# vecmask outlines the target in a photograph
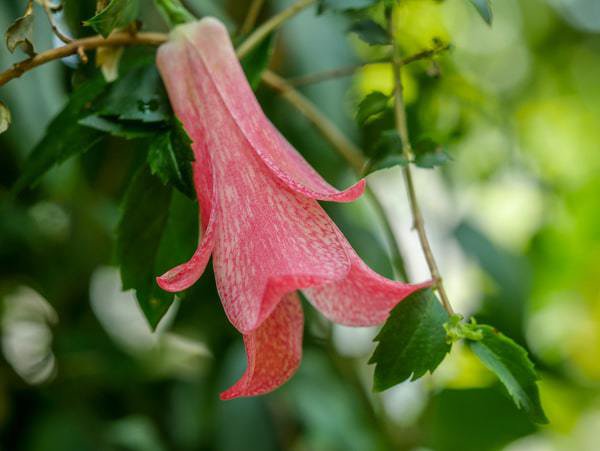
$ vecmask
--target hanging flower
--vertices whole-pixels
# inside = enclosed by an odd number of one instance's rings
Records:
[[[303,315],[297,290],[301,290],[315,307],[331,321],[350,326],[370,326],[384,322],[392,308],[401,300],[424,285],[410,285],[389,280],[375,273],[361,260],[317,201],[350,202],[359,197],[365,189],[364,179],[345,191],[338,191],[327,183],[282,136],[264,115],[244,75],[225,27],[217,19],[207,18],[200,21],[180,26],[174,30],[169,41],[159,48],[157,62],[175,112],[192,139],[195,156],[194,179],[200,210],[201,237],[197,250],[189,261],[172,269],[157,279],[159,285],[167,291],[176,292],[188,288],[198,280],[212,255],[217,288],[228,320],[243,334],[248,363],[246,372],[236,384],[220,395],[222,399],[263,394],[275,389],[288,380],[299,366],[302,349]]]

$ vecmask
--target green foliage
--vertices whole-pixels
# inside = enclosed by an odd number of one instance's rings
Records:
[[[146,138],[154,136],[156,132],[153,128],[135,121],[131,121],[125,122],[103,117],[96,114],[92,114],[83,118],[78,121],[79,124],[99,131],[107,133],[113,136],[123,138],[129,140],[133,139]]]
[[[10,126],[12,119],[10,111],[8,107],[1,101],[0,102],[0,134],[5,132]]]
[[[367,8],[376,4],[380,1],[378,0],[319,0],[318,5],[318,12],[320,13],[327,10],[340,11],[344,11],[362,9]]]
[[[369,19],[364,19],[354,23],[351,27],[349,31],[357,34],[360,39],[371,45],[386,45],[391,43],[389,34],[383,27],[373,20]]]
[[[55,165],[75,155],[81,154],[91,148],[101,139],[102,135],[99,131],[83,126],[78,123],[79,118],[85,115],[90,109],[92,100],[96,98],[105,87],[105,83],[102,78],[98,77],[81,85],[70,97],[66,106],[49,125],[45,135],[41,141],[30,153],[25,163],[20,176],[12,189],[16,193],[36,183],[42,175]]]
[[[15,20],[9,27],[5,33],[6,45],[9,51],[12,53],[18,48],[29,55],[31,57],[35,55],[33,44],[33,29],[34,17],[31,3],[30,3],[24,15]]]
[[[492,25],[493,14],[490,0],[469,0],[471,4],[475,7],[482,18],[488,25]]]
[[[117,256],[120,268],[123,290],[134,289],[140,306],[151,327],[155,328],[168,309],[173,300],[173,295],[165,292],[158,287],[155,281],[158,252],[161,238],[165,230],[171,199],[171,190],[167,188],[155,177],[151,173],[145,164],[137,173],[128,188],[122,208],[123,212],[119,223],[117,235]]]
[[[254,91],[256,90],[260,84],[262,74],[267,68],[275,47],[275,34],[271,32],[264,40],[241,59],[241,63],[249,83]]]
[[[169,184],[175,187],[190,198],[194,199],[196,195],[193,183],[192,167],[190,163],[194,160],[194,156],[191,146],[191,140],[178,120],[174,118],[174,124],[172,128],[160,134],[155,138],[151,142],[148,155],[148,162],[153,173],[161,179],[164,184]]]
[[[106,37],[115,29],[124,27],[135,21],[139,12],[140,0],[112,0],[105,8],[90,19],[84,22],[84,25],[92,27],[97,32]]]
[[[357,122],[362,125],[371,117],[381,113],[388,107],[389,96],[379,91],[375,91],[370,93],[364,98],[361,101],[358,106],[356,117]]]
[[[179,0],[155,0],[154,2],[165,19],[172,27],[181,24],[192,21],[196,18],[183,6]]]
[[[416,143],[414,148],[415,156],[414,164],[420,167],[429,169],[444,165],[450,161],[452,161],[452,157],[448,153],[443,147],[430,139],[424,139]]]
[[[516,405],[526,411],[534,422],[544,424],[548,422],[541,405],[537,384],[538,377],[534,369],[533,363],[529,360],[526,350],[512,340],[488,325],[478,325],[477,329],[483,336],[478,340],[468,340],[469,346],[487,368],[496,374],[508,391]]]
[[[448,319],[448,315],[436,297],[431,289],[424,289],[412,294],[394,308],[382,329],[375,339],[379,343],[369,362],[376,364],[374,378],[374,390],[383,391],[407,379],[415,380],[421,377],[428,371],[432,372],[441,362],[450,349],[450,345],[446,342],[446,333],[443,325]]]

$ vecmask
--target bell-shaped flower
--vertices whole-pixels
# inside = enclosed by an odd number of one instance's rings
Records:
[[[218,291],[228,320],[243,334],[247,357],[247,370],[240,380],[221,395],[222,399],[263,394],[276,388],[288,380],[299,366],[302,350],[303,314],[297,290],[301,290],[314,306],[328,319],[348,326],[370,326],[384,322],[392,308],[405,297],[427,284],[411,285],[389,280],[373,272],[359,257],[317,201],[349,202],[359,197],[365,189],[364,179],[345,191],[338,191],[327,183],[282,136],[266,117],[244,75],[225,27],[217,19],[207,18],[200,21],[180,26],[173,31],[168,42],[158,49],[157,63],[175,112],[192,139],[195,156],[194,179],[200,210],[201,238],[197,249],[189,261],[172,269],[157,279],[159,285],[167,291],[176,292],[190,287],[202,274],[211,255]]]

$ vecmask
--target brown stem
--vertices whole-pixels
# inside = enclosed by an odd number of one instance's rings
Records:
[[[113,34],[107,38],[100,36],[94,36],[73,41],[66,45],[45,51],[13,65],[13,67],[1,73],[0,74],[0,86],[2,86],[11,80],[19,77],[26,72],[46,63],[72,55],[82,51],[94,49],[104,46],[118,46],[149,45],[156,46],[166,42],[168,35],[161,33],[138,33],[134,35],[121,32]]]
[[[248,33],[253,29],[255,25],[261,10],[264,4],[264,0],[252,0],[248,12],[240,29],[239,32],[242,36]]]
[[[429,241],[425,228],[424,222],[416,194],[410,163],[403,167],[404,176],[409,198],[413,219],[414,227],[416,230],[431,274],[444,307],[450,315],[455,314],[450,303],[434,256]],[[395,31],[396,29],[393,11],[389,11],[389,31],[393,44],[393,50],[392,63],[394,76],[395,90],[395,100],[394,104],[395,112],[395,125],[402,142],[402,151],[405,158],[408,162],[413,161],[413,153],[408,130],[401,73],[402,63],[397,39],[395,37]]]
[[[63,34],[58,27],[54,19],[53,15],[55,10],[53,4],[52,6],[48,0],[42,0],[42,4],[53,32],[63,43],[67,44],[73,41],[71,38]]]
[[[299,0],[278,14],[272,17],[255,30],[237,49],[238,58],[243,58],[270,33],[292,17],[307,7],[316,2],[316,0]]]

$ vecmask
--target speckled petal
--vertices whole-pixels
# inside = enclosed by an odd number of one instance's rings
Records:
[[[348,243],[346,247],[351,263],[351,268],[346,278],[340,281],[335,282],[304,289],[303,292],[312,304],[326,317],[334,322],[349,326],[371,326],[383,323],[387,318],[391,310],[402,300],[415,291],[431,285],[431,281],[420,284],[407,284],[388,279],[372,271],[360,258]]]
[[[289,379],[297,369],[300,363],[302,351],[303,319],[303,313],[297,293],[293,293],[285,296],[267,320],[256,330],[243,336],[247,355],[247,368],[241,379],[233,386],[221,394],[221,399],[226,400],[246,396],[253,396],[267,393],[279,387]]]
[[[202,74],[213,79],[215,92],[219,94],[224,104],[250,147],[275,176],[289,188],[302,195],[319,200],[342,202],[351,202],[363,194],[366,182],[362,180],[344,191],[339,191],[327,183],[281,135],[264,114],[245,76],[236,56],[226,29],[221,22],[212,18],[206,18],[196,23],[180,26],[175,33],[183,34],[188,41],[189,53],[192,57],[192,64],[196,69],[200,65],[206,67]]]

